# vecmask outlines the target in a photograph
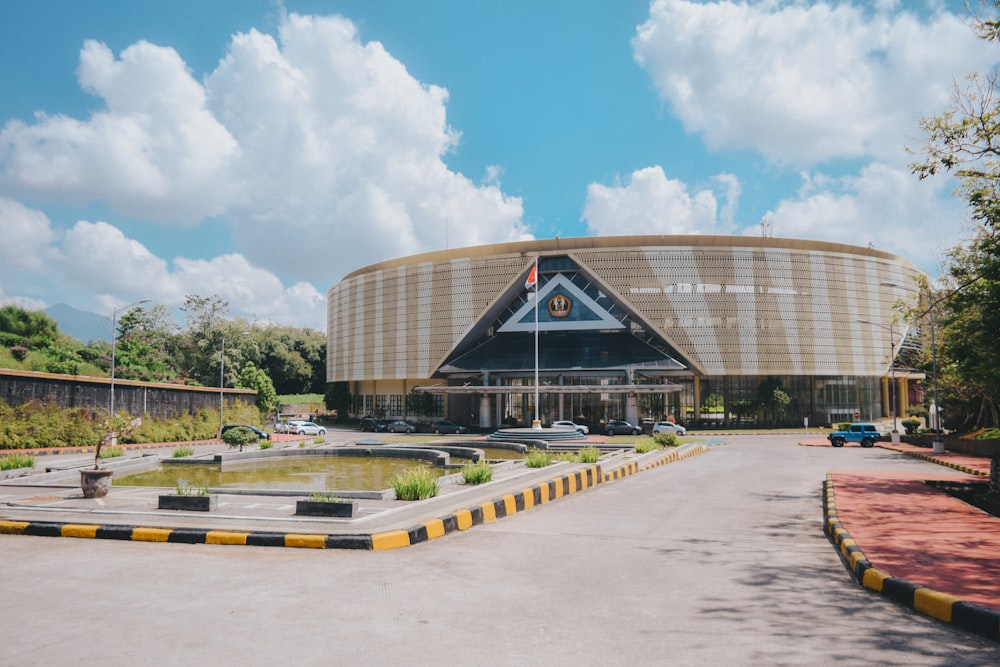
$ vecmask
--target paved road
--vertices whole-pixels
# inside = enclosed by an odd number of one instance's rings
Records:
[[[6,633],[0,645],[1,665],[55,665],[96,662],[83,649],[101,647],[105,664],[256,664],[561,665],[635,664],[728,665],[1000,665],[1000,645],[918,615],[856,585],[822,533],[820,490],[824,474],[830,469],[941,469],[883,450],[798,447],[794,436],[747,436],[696,457],[589,490],[488,525],[401,550],[377,552],[324,551],[0,536]]]

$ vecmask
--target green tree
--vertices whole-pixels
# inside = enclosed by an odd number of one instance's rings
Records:
[[[336,412],[338,421],[344,421],[349,416],[351,401],[351,396],[348,382],[335,382],[327,384],[324,398],[325,406],[327,410],[332,410]]]
[[[135,308],[123,314],[118,321],[118,340],[116,346],[116,375],[123,378],[147,381],[166,382],[174,380],[177,376],[169,350],[171,341],[173,324],[164,306],[156,305],[149,309]]]
[[[939,114],[922,118],[919,125],[925,134],[924,159],[910,166],[921,180],[944,172],[952,175],[958,182],[957,193],[968,203],[973,220],[979,223],[967,245],[956,246],[949,253],[950,264],[940,290],[938,320],[941,326],[939,361],[943,405],[967,425],[984,425],[984,419],[996,424],[995,404],[1000,391],[1000,353],[995,344],[995,332],[1000,330],[1000,99],[997,74],[972,73],[968,76],[964,87],[956,84],[950,108]],[[974,17],[973,28],[984,40],[997,43],[999,36],[997,16],[1000,0],[980,3],[992,14]]]
[[[47,345],[59,337],[58,326],[56,321],[41,311],[29,311],[15,305],[7,305],[0,308],[0,332],[6,333],[21,337],[33,347],[39,347]]]
[[[270,378],[264,370],[260,369],[252,362],[247,362],[241,369],[236,383],[238,388],[252,389],[257,392],[256,404],[262,415],[269,415],[275,413],[279,406],[278,395]]]

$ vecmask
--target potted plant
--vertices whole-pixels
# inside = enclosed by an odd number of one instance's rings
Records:
[[[111,485],[113,470],[100,467],[102,445],[107,444],[111,445],[117,443],[118,438],[128,436],[141,425],[141,419],[132,417],[125,413],[120,412],[105,420],[103,426],[104,436],[98,441],[95,451],[95,464],[93,468],[81,469],[81,490],[85,498],[99,498],[108,495]]]
[[[340,498],[329,492],[313,492],[308,500],[299,500],[296,504],[296,515],[311,516],[321,516],[345,518],[351,518],[355,516],[357,501],[352,499]]]
[[[218,497],[210,494],[208,488],[203,486],[197,487],[190,485],[185,486],[179,481],[176,487],[176,495],[159,495],[158,509],[197,511],[211,511],[217,509]]]

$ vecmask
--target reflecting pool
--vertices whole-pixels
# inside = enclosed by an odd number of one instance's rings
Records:
[[[406,469],[418,466],[426,467],[437,477],[452,471],[413,458],[333,456],[287,456],[252,459],[223,465],[216,463],[194,464],[161,464],[155,469],[115,478],[112,483],[117,486],[141,486],[174,487],[178,485],[213,488],[267,489],[271,490],[312,491],[337,490],[380,491],[391,487],[391,480]]]

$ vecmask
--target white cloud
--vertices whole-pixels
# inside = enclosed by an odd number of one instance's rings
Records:
[[[51,245],[57,236],[48,218],[43,212],[30,209],[18,202],[0,197],[0,265],[0,278],[6,280],[11,278],[13,273],[19,271],[40,271],[46,269],[53,257]]]
[[[723,214],[720,218],[718,198],[712,190],[703,189],[692,194],[685,183],[667,178],[661,166],[652,166],[633,172],[627,183],[610,186],[595,183],[588,186],[583,216],[591,233],[599,235],[639,234],[722,234],[731,232],[732,215],[740,194],[739,181],[733,175],[723,174],[715,179],[724,189]]]
[[[961,202],[953,198],[941,196],[941,190],[947,184],[916,180],[908,170],[881,163],[873,163],[854,176],[835,178],[816,173],[803,173],[801,187],[797,197],[783,201],[767,216],[774,222],[773,235],[782,237],[818,239],[857,245],[870,245],[905,257],[920,268],[933,274],[944,256],[944,251],[960,242],[960,231],[969,217]],[[759,227],[748,227],[743,233],[753,235],[759,234]]]
[[[924,20],[909,12],[892,12],[895,3],[881,3],[874,9],[848,3],[771,1],[752,4],[727,0],[703,3],[686,0],[654,0],[648,20],[639,27],[632,44],[636,61],[647,71],[659,93],[689,132],[700,133],[714,150],[754,149],[775,162],[811,165],[837,158],[875,157],[886,160],[899,155],[921,114],[934,112],[946,106],[951,82],[969,71],[991,66],[996,60],[991,46],[976,37],[959,16],[941,11]]]
[[[212,292],[229,302],[232,312],[250,319],[294,324],[325,330],[325,298],[310,284],[301,281],[286,289],[277,277],[268,271],[251,265],[242,255],[229,254],[206,261],[177,258],[174,262],[176,268],[175,277],[184,288],[185,293],[204,293],[204,286],[212,285]]]
[[[125,236],[119,229],[107,223],[79,221],[67,234],[61,252],[62,278],[66,283],[98,295],[97,306],[104,312],[126,300],[148,299],[172,307],[179,307],[187,294],[217,295],[229,302],[231,314],[254,320],[271,321],[325,330],[325,299],[311,284],[299,282],[286,289],[277,276],[265,269],[254,266],[241,255],[229,254],[207,260],[178,257],[169,262],[153,254],[142,244]]]
[[[204,92],[174,50],[140,41],[124,50],[117,61],[105,45],[87,40],[81,51],[78,78],[83,89],[103,99],[107,108],[82,121],[62,116],[39,114],[34,125],[12,120],[0,131],[0,182],[8,189],[75,203],[104,200],[121,212],[144,219],[189,224],[222,212],[230,194],[225,172],[239,151],[231,136],[206,109]]]
[[[82,88],[103,100],[105,107],[84,120],[40,114],[32,125],[14,119],[0,130],[0,191],[75,204],[99,201],[136,220],[191,226],[213,216],[228,225],[237,249],[253,264],[296,281],[309,280],[330,285],[347,271],[382,259],[445,247],[529,238],[519,198],[504,195],[497,180],[478,185],[449,169],[441,158],[456,147],[460,135],[446,124],[447,90],[417,81],[379,42],[362,42],[353,23],[341,17],[291,16],[283,17],[276,38],[254,30],[234,36],[221,63],[199,83],[175,50],[139,41],[116,56],[103,44],[88,40],[81,51],[78,79]]]
[[[447,168],[441,157],[454,148],[459,136],[446,123],[447,90],[415,80],[378,42],[362,43],[352,22],[339,17],[290,16],[281,26],[278,40],[255,31],[234,37],[224,61],[206,80],[210,106],[239,141],[242,153],[238,179],[243,196],[230,218],[240,250],[255,262],[306,279],[333,282],[349,269],[382,259],[445,247],[528,238],[522,219],[521,199],[504,195],[495,180],[480,186]]]
[[[63,271],[68,282],[85,285],[95,293],[114,294],[123,299],[149,298],[162,303],[176,303],[183,297],[177,281],[170,276],[166,261],[154,255],[140,242],[128,238],[117,228],[105,222],[78,221],[66,234],[61,250]]]
[[[29,311],[42,310],[48,306],[45,301],[22,296],[10,296],[6,294],[2,286],[0,286],[0,306],[14,305]]]

